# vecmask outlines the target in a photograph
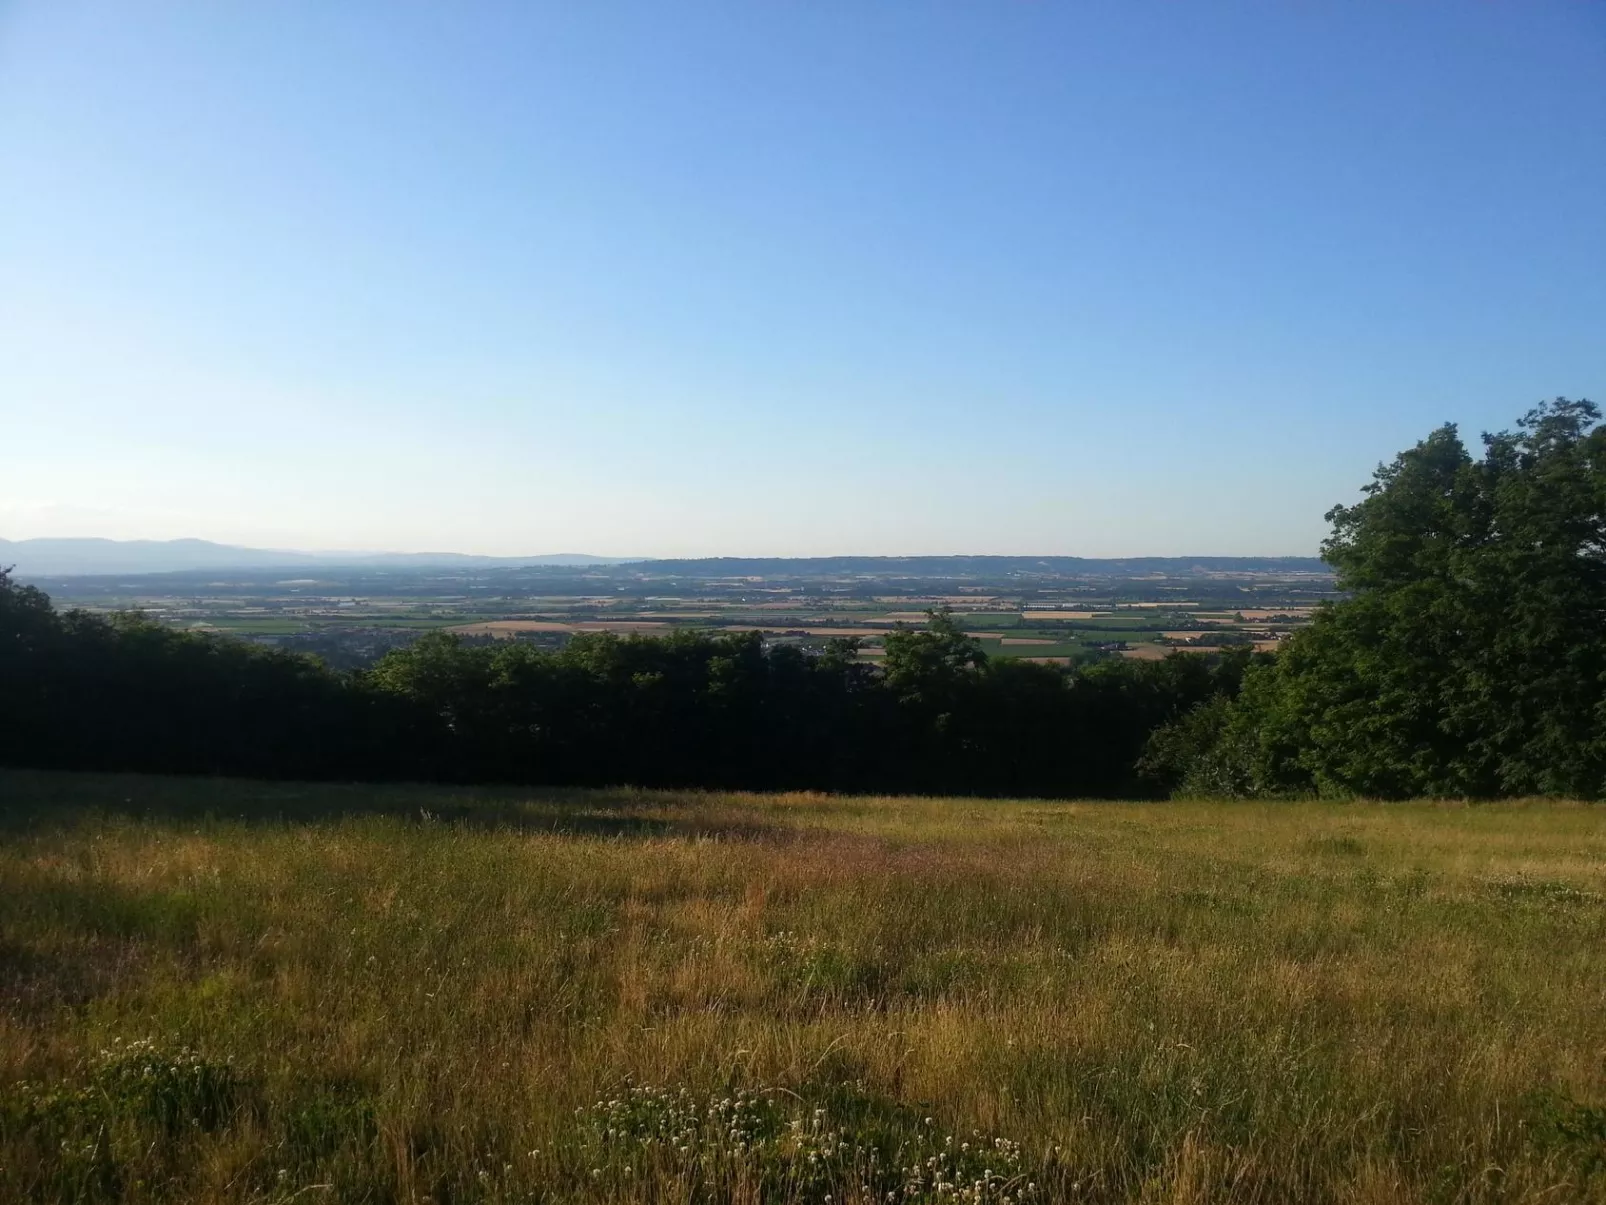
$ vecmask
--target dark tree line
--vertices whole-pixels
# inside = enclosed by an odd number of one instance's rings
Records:
[[[1530,412],[1513,431],[1488,436],[1476,461],[1449,425],[1379,469],[1362,502],[1330,511],[1332,533],[1323,550],[1349,597],[1327,607],[1275,657],[1242,649],[1209,658],[1183,653],[1158,662],[1107,661],[1073,670],[987,656],[947,613],[889,636],[880,666],[865,664],[854,641],[836,641],[820,656],[746,635],[683,632],[661,638],[585,635],[554,651],[519,643],[484,646],[436,633],[387,654],[371,671],[335,672],[315,659],[165,627],[138,617],[55,612],[45,595],[0,573],[0,761],[11,765],[313,778],[421,778],[450,781],[1056,796],[1248,795],[1495,796],[1538,792],[1596,798],[1606,794],[1606,431],[1593,404],[1559,399]]]
[[[934,614],[927,628],[892,632],[880,667],[865,664],[847,639],[814,656],[794,646],[767,647],[758,634],[677,633],[666,637],[584,635],[553,652],[514,642],[486,646],[436,632],[387,655],[371,670],[340,674],[311,659],[208,634],[181,632],[134,615],[57,614],[43,593],[0,574],[0,758],[13,765],[310,778],[421,778],[457,781],[1036,795],[1134,796],[1152,792],[1135,768],[1149,733],[1216,694],[1236,692],[1250,656],[1176,657],[1160,662],[1109,661],[1075,672],[1023,661],[990,659],[947,613]]]
[[[0,763],[40,767],[290,777],[392,776],[385,767],[393,752],[427,727],[413,710],[313,661],[218,636],[181,632],[131,613],[104,617],[80,611],[55,612],[47,596],[0,573]]]

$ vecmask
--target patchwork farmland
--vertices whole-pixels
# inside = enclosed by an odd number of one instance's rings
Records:
[[[73,577],[43,583],[61,603],[100,611],[132,607],[183,629],[229,633],[253,641],[316,652],[354,664],[429,630],[441,629],[472,639],[525,640],[552,647],[587,633],[663,635],[679,630],[758,631],[771,643],[793,643],[816,651],[835,639],[856,639],[864,656],[875,658],[887,633],[901,624],[921,625],[929,608],[950,608],[989,656],[1069,663],[1119,656],[1152,660],[1176,651],[1208,653],[1235,647],[1274,648],[1333,595],[1331,577],[1315,562],[1214,570],[1183,562],[1157,569],[1151,561],[1130,572],[1057,567],[1033,573],[1002,558],[927,558],[912,569],[869,561],[838,568],[807,562],[764,562],[756,573],[732,573],[724,562],[468,572],[331,572],[322,579],[241,573],[232,576],[168,574],[123,581]]]

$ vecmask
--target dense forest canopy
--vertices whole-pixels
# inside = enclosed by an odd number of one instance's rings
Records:
[[[1330,511],[1331,535],[1322,548],[1348,598],[1325,608],[1269,664],[1251,670],[1236,701],[1214,700],[1154,737],[1147,762],[1152,772],[1184,791],[1233,794],[1311,792],[1389,797],[1560,794],[1597,798],[1606,792],[1606,429],[1591,402],[1557,399],[1528,413],[1513,431],[1485,435],[1483,458],[1473,459],[1454,426],[1444,426],[1379,470],[1359,504]]]
[[[1380,469],[1357,505],[1333,509],[1324,553],[1347,593],[1275,655],[1243,651],[1066,667],[992,658],[944,611],[889,636],[881,666],[865,664],[853,639],[835,641],[819,656],[749,634],[581,635],[557,651],[516,643],[487,646],[432,632],[363,671],[336,673],[314,659],[168,627],[131,614],[58,613],[43,593],[0,572],[0,760],[16,765],[295,777],[376,778],[1063,796],[1363,794],[1380,797],[1606,793],[1606,430],[1593,403],[1558,399],[1527,414],[1514,431],[1485,436],[1480,460],[1448,425]]]

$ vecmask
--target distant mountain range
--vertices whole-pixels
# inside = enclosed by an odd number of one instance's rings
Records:
[[[248,548],[192,539],[165,541],[122,541],[88,538],[48,538],[0,542],[0,567],[12,565],[23,578],[252,570],[419,569],[515,569],[529,567],[571,568],[629,566],[631,574],[696,578],[864,575],[887,578],[962,578],[976,576],[1084,576],[1205,575],[1227,573],[1327,574],[1331,570],[1317,557],[1155,557],[1105,558],[1001,556],[961,556],[647,559],[568,554],[498,557],[450,553],[313,552]]]
[[[19,576],[57,576],[160,573],[191,570],[284,569],[316,567],[426,568],[435,566],[456,568],[546,566],[580,566],[617,564],[629,559],[564,553],[516,557],[497,557],[450,553],[399,553],[315,552],[248,548],[195,539],[122,541],[94,538],[41,538],[16,541],[0,540],[0,567],[14,566]]]

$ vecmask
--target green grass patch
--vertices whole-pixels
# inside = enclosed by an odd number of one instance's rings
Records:
[[[855,1202],[1584,1202],[1605,1200],[1606,811],[1575,804],[1114,804],[334,785],[0,772],[0,1200],[26,1202]]]

